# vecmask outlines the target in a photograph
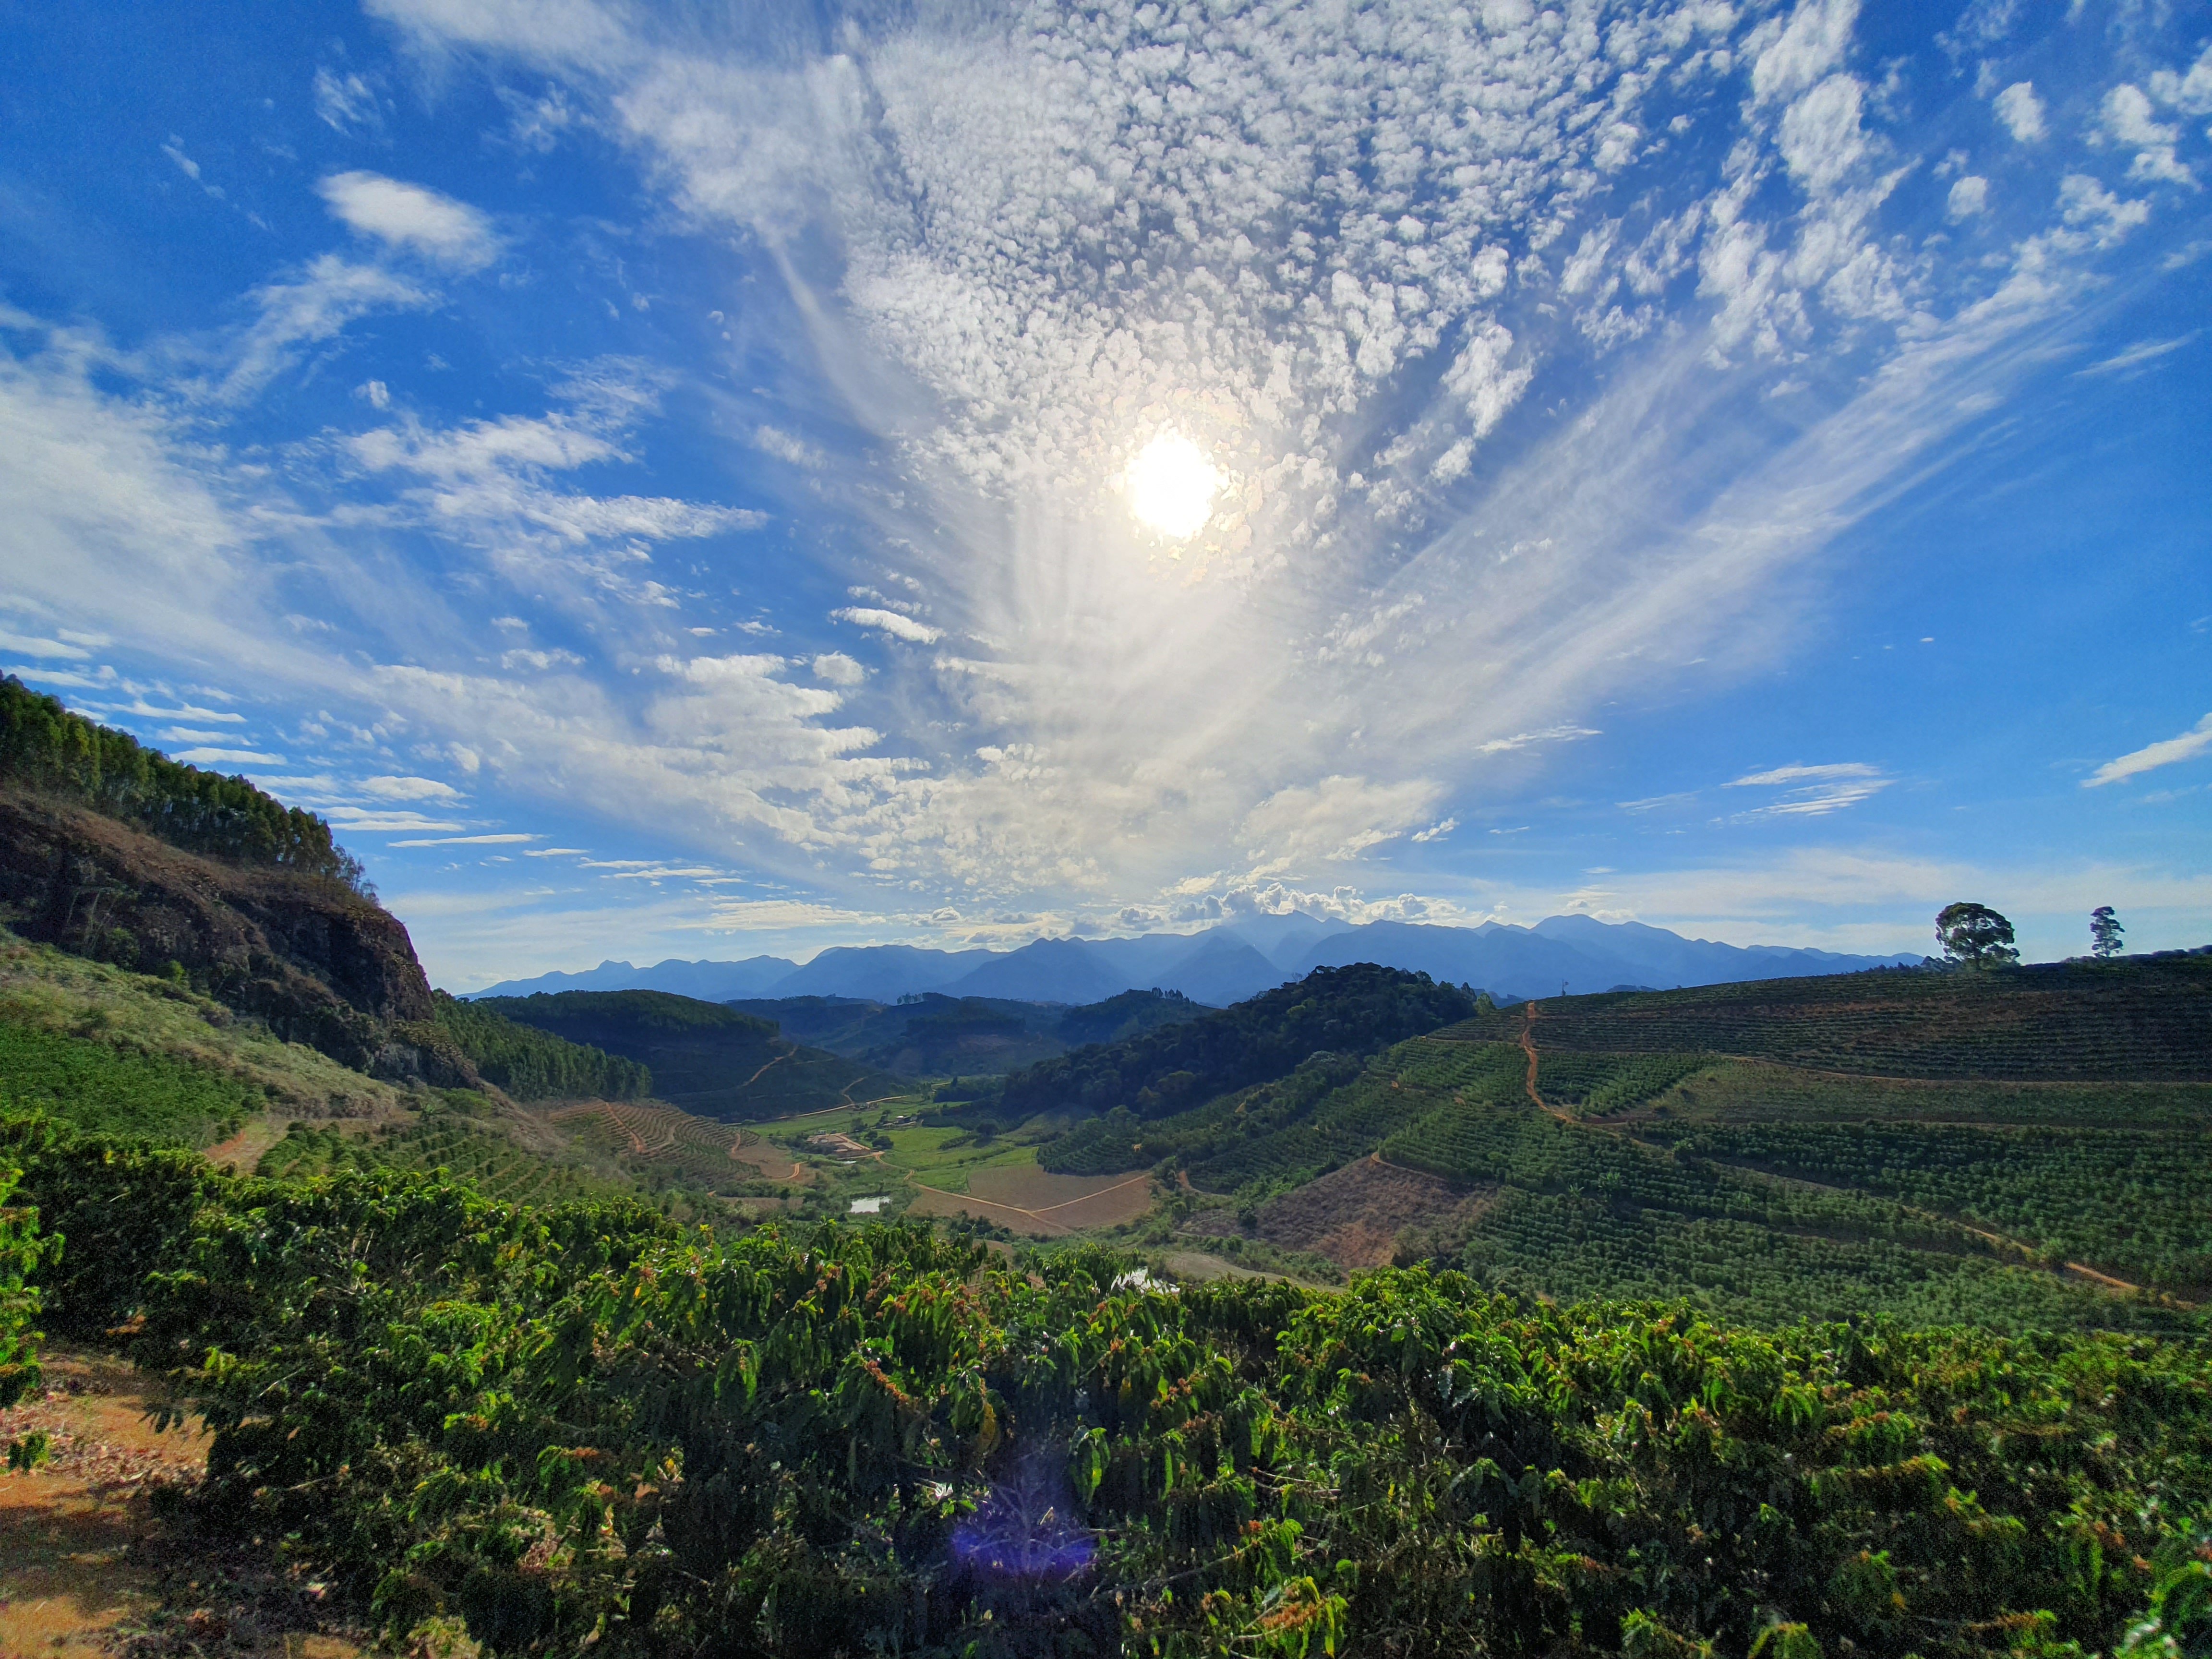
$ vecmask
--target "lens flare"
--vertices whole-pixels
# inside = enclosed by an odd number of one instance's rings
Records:
[[[1153,438],[1131,464],[1126,478],[1132,514],[1144,526],[1170,540],[1184,541],[1201,529],[1212,515],[1213,501],[1225,481],[1196,444],[1176,431],[1168,430]]]

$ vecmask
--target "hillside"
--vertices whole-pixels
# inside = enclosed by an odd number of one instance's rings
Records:
[[[1327,1250],[1348,1266],[1425,1258],[1461,1267],[1488,1282],[1551,1297],[1682,1295],[1728,1316],[1767,1322],[1871,1310],[2009,1325],[2172,1323],[2212,1295],[2211,958],[2191,956],[1984,973],[1889,972],[1685,992],[1556,999],[1516,1010],[1486,1010],[1360,1063],[1319,1055],[1275,1080],[1220,1092],[1165,1115],[1120,1113],[1076,1127],[1041,1152],[1046,1167],[1079,1174],[1158,1166],[1184,1188],[1182,1235]]]
[[[1094,1004],[1073,1008],[1008,999],[953,998],[930,993],[891,1005],[857,999],[809,997],[730,1001],[726,1006],[777,1023],[785,1036],[904,1076],[989,1075],[1011,1072],[1084,1045],[1115,1040],[1193,1018],[1202,1010],[1176,993],[1128,991]]]
[[[1456,987],[1433,984],[1427,976],[1363,964],[1323,970],[1232,1007],[1107,1043],[1091,1045],[1007,1077],[997,1106],[1016,1120],[1048,1110],[1100,1114],[1119,1110],[1146,1120],[1170,1115],[1184,1105],[1287,1073],[1318,1053],[1362,1054],[1471,1013],[1475,1000]]]
[[[125,734],[83,719],[10,678],[0,678],[0,922],[23,938],[181,984],[351,1067],[395,1078],[418,1074],[436,1086],[473,1086],[478,1080],[466,1062],[431,1032],[433,995],[404,927],[379,904],[322,819],[278,801],[246,781],[172,762]]]
[[[2201,954],[2044,964],[1972,973],[1912,969],[1700,988],[1680,992],[1547,999],[1535,1006],[1540,1047],[1547,1051],[1597,1054],[1694,1052],[1756,1056],[1813,1068],[1905,1077],[2212,1080],[2212,957]],[[1517,1041],[1524,1014],[1516,1009],[1487,1012],[1444,1036],[1462,1040]]]
[[[775,1024],[730,1007],[655,991],[592,992],[572,991],[522,998],[478,999],[467,1006],[647,1066],[657,1097],[689,1113],[726,1121],[789,1115],[838,1106],[850,1107],[906,1093],[908,1085],[879,1068],[785,1039]]]

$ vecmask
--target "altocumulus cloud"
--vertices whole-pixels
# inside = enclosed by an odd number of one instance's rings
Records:
[[[362,429],[296,447],[281,477],[206,442],[191,409],[245,403],[356,322],[488,283],[525,228],[423,185],[355,169],[319,179],[336,250],[295,260],[259,284],[198,375],[132,400],[103,392],[93,346],[63,331],[0,369],[12,540],[45,599],[112,587],[113,630],[357,703],[431,752],[467,751],[487,787],[575,797],[760,867],[980,915],[1125,907],[1279,878],[1332,895],[1391,842],[1429,846],[1504,773],[1596,735],[1597,709],[1707,651],[1751,663],[1827,545],[1971,418],[2009,398],[2107,289],[2131,241],[2198,183],[2198,64],[2081,64],[2076,86],[2038,88],[1991,36],[1989,97],[1937,88],[1982,153],[1948,191],[1908,188],[1923,133],[1905,122],[1850,0],[1737,9],[1694,0],[1628,9],[1384,0],[1368,7],[1030,3],[859,17],[822,53],[799,8],[751,7],[723,25],[581,0],[375,0],[369,9],[461,73],[539,76],[564,116],[529,142],[586,128],[629,147],[659,218],[742,254],[726,283],[775,285],[805,325],[756,343],[836,408],[731,418],[731,447],[773,456],[816,495],[822,560],[878,598],[734,626],[794,635],[779,653],[699,653],[693,549],[769,527],[757,511],[598,483],[631,466],[683,375],[611,358],[550,370],[542,405],[436,421],[380,378]],[[1134,532],[1121,488],[1133,458],[1169,432],[1200,448],[1222,484],[1204,526],[1175,544]],[[321,653],[265,625],[254,577],[313,566],[349,647]],[[1818,816],[1867,799],[1887,777],[1840,764],[1753,774],[1772,816]],[[407,532],[447,550],[451,580],[386,580],[375,538]],[[382,119],[373,87],[326,73],[313,90],[325,119],[354,131]],[[160,533],[62,496],[106,471]],[[484,653],[483,618],[527,611],[546,639]],[[21,526],[68,528],[76,568],[40,550]],[[1786,373],[1797,415],[1747,422]]]

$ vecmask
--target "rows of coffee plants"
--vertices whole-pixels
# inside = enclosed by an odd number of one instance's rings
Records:
[[[89,1132],[131,1133],[182,1146],[204,1146],[222,1139],[267,1103],[260,1091],[242,1081],[157,1052],[143,1052],[111,1042],[105,1029],[77,1035],[0,1019],[0,1104],[51,1112]]]
[[[2018,1083],[1970,1079],[1913,1080],[1828,1075],[1765,1062],[1718,1062],[1685,1079],[1659,1099],[1670,1113],[1696,1118],[1863,1121],[1870,1120],[2128,1128],[2212,1128],[2212,1085],[2123,1082]]]
[[[1772,1059],[1806,1067],[1906,1077],[2212,1081],[2212,956],[2103,963],[2071,963],[1977,971],[1889,970],[1802,980],[1748,982],[1667,992],[1568,998],[1536,1004],[1533,1037],[1540,1051],[1717,1054]],[[1476,1041],[1516,1040],[1528,1018],[1527,1007],[1483,1012],[1442,1034]]]
[[[2202,1330],[2202,1320],[2161,1306],[2072,1284],[2051,1273],[2007,1264],[1998,1256],[1932,1250],[1877,1231],[1826,1231],[1611,1201],[1588,1193],[1537,1193],[1513,1189],[1486,1210],[1454,1261],[1459,1268],[1498,1288],[1567,1303],[1588,1299],[1680,1298],[1715,1317],[1762,1328],[1876,1312],[1917,1325],[1972,1324],[1995,1330],[2114,1328],[2172,1333]]]
[[[2212,1131],[1978,1127],[1863,1121],[1649,1126],[1648,1138],[1686,1153],[1894,1197],[2031,1240],[2054,1261],[2075,1260],[2134,1280],[2191,1293],[2212,1283]]]
[[[381,1170],[451,1173],[488,1195],[514,1202],[555,1203],[613,1194],[622,1188],[520,1145],[497,1129],[448,1116],[352,1134],[334,1127],[295,1121],[257,1164],[258,1175],[296,1180],[340,1173],[373,1174]]]
[[[214,1429],[203,1518],[284,1547],[403,1641],[455,1619],[486,1653],[849,1655],[1613,1654],[1643,1659],[1763,1652],[1947,1659],[2114,1652],[2130,1638],[2144,1651],[2197,1652],[2188,1566],[2212,1497],[2212,1358],[2200,1342],[2112,1334],[2012,1337],[1861,1320],[1754,1333],[1676,1306],[1542,1305],[1449,1273],[1383,1271],[1334,1294],[1251,1281],[1157,1291],[1129,1281],[1125,1261],[1091,1249],[1006,1261],[915,1225],[687,1234],[635,1204],[511,1206],[459,1181],[376,1170],[295,1182],[222,1176],[196,1158],[15,1123],[0,1127],[0,1153],[68,1249],[40,1271],[52,1329],[92,1334],[133,1319],[137,1356]]]
[[[558,1109],[548,1120],[594,1151],[642,1173],[711,1191],[756,1178],[756,1166],[734,1161],[732,1151],[760,1142],[757,1133],[672,1108],[629,1103],[598,1102]]]

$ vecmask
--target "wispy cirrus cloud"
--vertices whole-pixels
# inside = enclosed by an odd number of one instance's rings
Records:
[[[2209,714],[2192,728],[2175,738],[2156,742],[2104,763],[2083,781],[2083,787],[2095,787],[2115,782],[2162,767],[2191,759],[2212,750],[2212,714]]]

